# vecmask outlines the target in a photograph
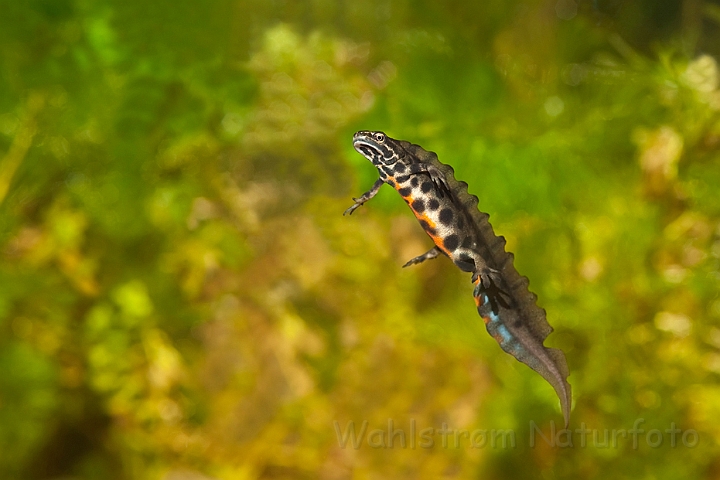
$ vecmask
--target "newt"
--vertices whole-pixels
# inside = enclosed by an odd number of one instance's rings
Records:
[[[478,198],[468,192],[468,184],[455,178],[453,168],[440,162],[436,154],[410,142],[394,139],[379,131],[358,131],[353,138],[353,147],[377,168],[379,177],[370,190],[359,196],[343,215],[349,215],[376,195],[383,184],[389,184],[396,190],[408,205],[424,230],[434,242],[434,246],[427,252],[408,261],[403,267],[421,263],[442,255],[448,257],[462,271],[472,273],[473,293],[478,312],[485,324],[488,332],[499,344],[503,350],[541,375],[554,389],[559,398],[566,426],[568,427],[572,397],[571,387],[567,380],[569,370],[564,354],[561,350],[544,346],[544,340],[553,330],[547,321],[545,310],[536,304],[537,296],[528,289],[529,280],[518,273],[513,264],[514,254],[505,251],[505,238],[495,234],[489,220],[489,215],[478,210]]]

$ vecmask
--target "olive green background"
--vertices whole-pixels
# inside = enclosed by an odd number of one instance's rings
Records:
[[[720,473],[720,77],[720,4],[701,0],[353,1],[228,0],[188,1],[2,0],[0,13],[0,479],[229,479],[716,478]],[[497,233],[503,235],[555,330],[545,342],[566,352],[575,396],[570,431],[563,431],[557,396],[541,377],[500,350],[475,312],[469,277],[443,258],[404,270],[399,266],[432,244],[390,186],[349,218],[341,214],[377,178],[373,167],[352,149],[351,136],[358,129],[380,130],[435,151],[478,196]],[[351,425],[361,438],[341,444]]]

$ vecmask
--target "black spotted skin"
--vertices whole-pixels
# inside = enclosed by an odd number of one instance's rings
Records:
[[[544,346],[543,342],[552,330],[545,317],[545,311],[536,305],[536,296],[528,290],[528,279],[519,275],[513,265],[513,254],[505,251],[505,238],[494,234],[488,215],[477,210],[478,198],[468,193],[466,182],[455,180],[453,168],[439,161],[436,154],[409,142],[390,138],[382,132],[360,131],[354,135],[353,142],[355,149],[374,164],[379,173],[379,178],[370,190],[357,199],[344,213],[349,214],[376,195],[380,187],[386,183],[395,188],[411,209],[422,227],[436,245],[431,250],[407,262],[404,266],[416,264],[443,254],[447,256],[462,270],[473,274],[474,296],[478,312],[485,322],[487,330],[505,351],[537,372],[551,384],[559,397],[566,425],[568,425],[571,403],[571,388],[567,380],[569,372],[566,360],[562,351]]]

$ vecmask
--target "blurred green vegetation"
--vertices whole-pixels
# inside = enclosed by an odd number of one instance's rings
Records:
[[[310,1],[258,0],[177,1],[4,0],[0,19],[0,478],[180,479],[573,478],[716,478],[720,471],[720,78],[720,6],[711,1],[536,0],[487,2],[407,0]],[[341,212],[376,179],[371,165],[351,149],[351,134],[358,129],[376,129],[434,150],[469,186],[512,252],[556,330],[546,342],[567,352],[575,400],[571,428],[594,430],[582,444],[580,434],[551,437],[562,422],[554,392],[541,378],[500,350],[475,313],[469,278],[443,258],[408,270],[399,267],[431,243],[390,187],[348,219]],[[433,448],[340,447],[333,422],[386,430],[390,418],[396,428],[513,429],[514,446],[442,446],[438,435]],[[631,430],[641,418],[645,434],[603,447],[603,431]],[[692,435],[670,440],[672,425]],[[659,429],[662,443],[647,434]]]

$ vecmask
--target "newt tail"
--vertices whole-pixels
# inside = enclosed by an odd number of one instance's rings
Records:
[[[478,312],[485,324],[488,332],[499,344],[503,350],[531,368],[541,375],[554,389],[559,398],[566,428],[569,424],[570,411],[572,398],[571,387],[566,379],[570,375],[564,353],[560,350],[543,346],[543,341],[553,329],[545,322],[548,328],[535,331],[531,328],[526,328],[525,324],[515,311],[504,306],[493,308],[491,297],[481,283],[481,278],[477,277],[475,281],[474,297]],[[544,316],[544,310],[537,308],[542,311]]]

